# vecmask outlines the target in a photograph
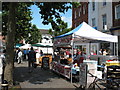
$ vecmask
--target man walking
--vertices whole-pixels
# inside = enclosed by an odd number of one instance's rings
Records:
[[[34,63],[36,60],[36,53],[33,49],[33,47],[31,47],[31,49],[28,55],[28,62],[29,72],[32,72],[32,69],[34,65]]]

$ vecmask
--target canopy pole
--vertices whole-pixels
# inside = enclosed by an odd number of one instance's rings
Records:
[[[115,41],[114,43],[114,57],[115,55]]]
[[[72,34],[72,39],[71,43],[72,49],[72,56],[71,69],[71,77],[70,75],[71,79],[71,84],[72,82],[72,70],[73,64],[74,52],[74,34]]]
[[[117,57],[118,55],[118,43],[115,44],[117,44],[116,48],[117,47],[116,53],[117,51]]]

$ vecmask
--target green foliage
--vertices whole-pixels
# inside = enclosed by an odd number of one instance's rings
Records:
[[[50,34],[54,35],[52,36],[57,36],[61,34],[65,33],[71,30],[72,29],[67,29],[67,23],[66,23],[63,21],[62,20],[60,14],[63,13],[67,12],[69,8],[70,10],[72,8],[72,4],[73,5],[76,7],[80,5],[80,3],[72,2],[67,3],[69,2],[46,2],[42,3],[36,2],[38,3],[34,3],[40,8],[40,12],[39,12],[41,15],[42,20],[43,18],[43,22],[41,22],[45,25],[46,25],[50,23],[52,26],[52,30],[53,28],[54,32],[53,34],[51,29],[49,30]]]
[[[30,31],[32,32],[29,32],[29,35],[30,36],[26,37],[26,41],[25,39],[26,43],[32,43],[30,44],[38,43],[39,40],[41,40],[41,34],[39,30],[40,29],[37,29],[36,25],[33,25]]]
[[[29,42],[34,43],[33,41],[37,41],[36,42],[41,38],[39,33],[36,32],[39,32],[36,27],[37,26],[32,26],[30,21],[32,20],[31,13],[32,15],[32,13],[29,7],[34,4],[36,4],[40,9],[41,18],[43,19],[43,24],[46,25],[50,23],[52,26],[53,31],[54,29],[54,36],[57,36],[64,33],[68,32],[71,29],[67,29],[67,23],[63,22],[60,15],[62,13],[68,12],[66,11],[69,11],[67,10],[72,8],[72,5],[76,6],[75,7],[79,6],[79,3],[74,2],[70,3],[72,2],[67,3],[69,2],[46,2],[42,3],[44,2],[28,3],[29,2],[25,3],[19,2],[16,8],[16,23],[15,21],[16,27],[16,32],[15,39],[17,43],[21,40],[23,39],[28,40],[25,42]],[[8,5],[10,4],[6,2],[4,3],[3,1],[2,7],[3,11],[2,9],[2,17],[3,21],[2,23],[3,27],[3,31],[2,33],[4,36],[7,35],[8,18],[8,14],[9,10]],[[29,32],[31,35],[30,39],[29,37],[28,39],[29,35]],[[53,35],[52,32],[51,35]],[[51,32],[50,30],[49,32]],[[36,34],[38,35],[35,35]]]
[[[16,33],[15,38],[17,44],[20,40],[24,39],[27,40],[28,43],[28,41],[29,40],[36,40],[37,42],[37,39],[41,39],[39,37],[41,34],[39,34],[38,29],[37,29],[35,25],[32,26],[31,22],[30,22],[32,19],[31,13],[32,14],[30,7],[29,9],[29,7],[34,4],[32,3],[27,3],[23,2],[25,3],[18,3],[17,7],[16,8],[16,14],[15,12],[16,16],[16,23],[15,21],[16,26],[16,30],[15,35]],[[9,3],[4,2],[2,8],[3,6],[3,12],[2,10],[3,14],[2,17],[3,15],[3,31],[2,33],[4,36],[7,35],[7,29],[8,15],[8,10],[9,12],[8,5]],[[29,33],[33,33],[30,35],[34,35],[34,33],[36,34],[36,32],[38,32],[37,34],[38,34],[40,35],[37,35],[34,37],[31,36],[31,38],[32,39],[28,39],[29,36]],[[30,43],[31,42],[33,41],[29,41]]]

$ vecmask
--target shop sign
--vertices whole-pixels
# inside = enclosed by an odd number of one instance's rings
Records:
[[[67,45],[71,43],[72,37],[71,35],[64,37],[55,39],[54,41],[54,45],[63,44],[67,44]]]

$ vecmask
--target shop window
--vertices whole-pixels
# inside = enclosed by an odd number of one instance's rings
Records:
[[[120,5],[118,5],[114,8],[116,9],[115,12],[116,16],[115,14],[116,19],[120,19]]]

